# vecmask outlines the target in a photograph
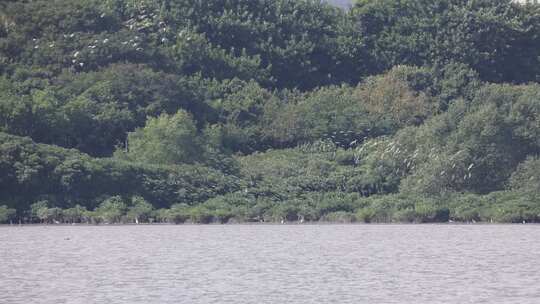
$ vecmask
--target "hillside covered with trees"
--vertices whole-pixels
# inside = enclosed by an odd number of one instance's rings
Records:
[[[451,221],[540,222],[540,5],[533,2],[518,4],[508,0],[359,0],[347,11],[317,0],[13,0],[0,2],[0,222],[85,223],[145,222],[194,223],[325,221],[338,222],[446,222]]]

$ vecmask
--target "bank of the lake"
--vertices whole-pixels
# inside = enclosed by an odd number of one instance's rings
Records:
[[[297,200],[293,201],[247,200],[240,196],[227,199],[214,199],[201,204],[174,204],[169,208],[157,209],[143,198],[137,196],[128,201],[120,196],[109,197],[92,209],[79,205],[65,209],[49,206],[45,200],[32,204],[30,209],[19,211],[0,205],[0,223],[19,223],[28,224],[35,223],[58,224],[85,223],[89,224],[116,223],[171,223],[176,224],[189,223],[202,224],[221,223],[311,223],[445,223],[451,222],[472,223],[480,222],[491,223],[533,223],[540,222],[540,204],[537,196],[512,191],[492,192],[488,195],[460,194],[448,195],[444,197],[433,197],[390,195],[363,197],[355,193],[337,195],[330,193],[322,193],[310,200]]]

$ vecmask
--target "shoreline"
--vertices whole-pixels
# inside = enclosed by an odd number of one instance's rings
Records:
[[[358,223],[322,222],[311,222],[297,223],[293,222],[287,223],[275,223],[271,222],[259,223],[251,223],[247,222],[245,223],[208,223],[210,224],[192,223],[177,224],[171,223],[141,223],[137,224],[133,223],[97,224],[78,223],[70,224],[42,224],[38,223],[20,224],[0,224],[0,228],[5,227],[99,227],[122,226],[490,226],[513,225],[536,225],[540,226],[540,223],[520,223],[474,222],[447,222],[443,223],[439,222],[417,223],[396,222],[382,223]]]

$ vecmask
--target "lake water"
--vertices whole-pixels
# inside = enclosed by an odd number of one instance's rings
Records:
[[[540,303],[540,226],[532,225],[278,225],[142,226],[56,226],[0,227],[0,303],[176,303]]]

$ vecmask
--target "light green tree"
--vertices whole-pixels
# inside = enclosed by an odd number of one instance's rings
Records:
[[[63,210],[63,216],[64,220],[70,223],[80,223],[85,221],[86,217],[87,209],[77,204],[76,206]]]
[[[103,201],[95,211],[100,219],[107,223],[118,223],[122,221],[122,217],[125,213],[126,205],[123,200],[120,196],[113,196]]]
[[[158,117],[148,119],[144,128],[140,128],[136,130],[128,135],[127,144],[124,151],[118,149],[115,154],[117,157],[124,158],[134,161],[155,164],[170,164],[193,163],[199,161],[201,157],[202,148],[197,137],[197,131],[195,123],[191,115],[184,110],[180,110],[174,115],[163,114]]]
[[[128,219],[138,224],[140,222],[147,222],[151,216],[154,209],[152,205],[146,201],[143,197],[138,196],[134,196],[131,200],[131,204],[128,208],[127,215]]]
[[[16,213],[16,210],[8,207],[4,205],[3,205],[1,206],[0,207],[0,223],[5,223],[9,221],[13,220],[14,217]]]
[[[49,205],[48,207],[49,202],[45,200],[41,200],[32,204],[30,207],[30,214],[33,221],[37,220],[41,222],[45,222],[48,218],[48,213]]]

